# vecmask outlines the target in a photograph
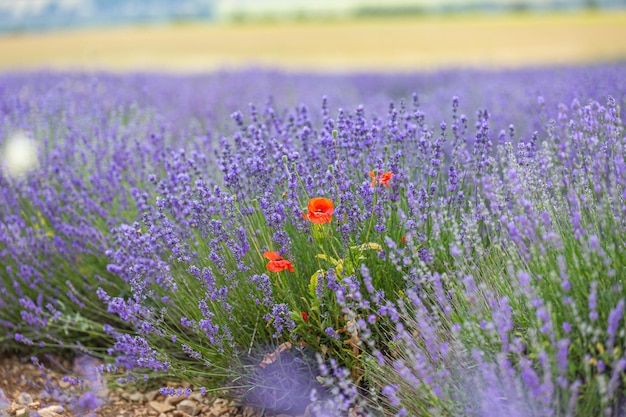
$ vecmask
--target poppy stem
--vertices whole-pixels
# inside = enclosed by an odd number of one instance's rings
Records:
[[[366,233],[365,242],[369,242],[369,237],[372,227],[375,214],[375,207],[377,203],[378,195],[378,187],[374,187],[374,197],[372,201],[372,205],[370,217],[367,231]]]

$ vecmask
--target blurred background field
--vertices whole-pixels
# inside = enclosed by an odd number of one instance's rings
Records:
[[[404,71],[450,67],[516,67],[525,65],[568,64],[625,60],[626,54],[626,2],[622,0],[569,1],[565,2],[494,0],[481,2],[450,0],[446,1],[410,0],[385,2],[383,6],[365,0],[312,2],[187,0],[179,2],[160,0],[150,2],[83,0],[0,0],[0,71],[43,68],[126,71],[199,71],[248,67],[268,67],[295,70],[334,72],[359,71]]]

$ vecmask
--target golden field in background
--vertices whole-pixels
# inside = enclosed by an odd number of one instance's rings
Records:
[[[198,71],[256,66],[309,71],[340,71],[363,70],[388,71],[430,69],[444,67],[500,67],[624,60],[626,55],[626,11],[561,14],[510,14],[392,17],[321,21],[300,21],[269,23],[192,23],[95,29],[29,34],[7,34],[0,37],[0,71],[42,68],[125,71],[129,70]]]

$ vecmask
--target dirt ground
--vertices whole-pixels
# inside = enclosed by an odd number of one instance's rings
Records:
[[[227,400],[215,398],[194,393],[189,396],[165,397],[159,394],[158,389],[140,391],[130,388],[107,388],[101,379],[92,377],[91,371],[97,363],[92,360],[79,359],[71,362],[59,359],[48,360],[43,368],[39,368],[28,359],[5,355],[0,357],[0,417],[12,416],[71,417],[186,417],[192,416],[207,417],[272,417],[250,407],[240,407]],[[77,385],[75,378],[81,378],[83,383]],[[279,417],[293,417],[284,414]]]
[[[512,67],[524,65],[579,63],[622,60],[626,59],[626,31],[626,9],[601,12],[453,15],[371,18],[345,20],[260,23],[188,23],[65,31],[35,34],[12,34],[0,36],[0,71],[42,68],[126,71],[130,70],[171,71],[199,71],[257,66],[310,71],[342,71],[365,70],[388,71],[429,69],[444,67]]]

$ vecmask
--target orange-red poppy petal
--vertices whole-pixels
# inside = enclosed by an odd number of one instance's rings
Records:
[[[382,173],[375,177],[373,171],[370,171],[370,175],[373,179],[371,183],[372,188],[376,186],[376,183],[384,185],[388,188],[390,188],[390,186],[389,182],[393,176],[393,172],[389,171],[389,172]]]
[[[309,219],[312,223],[316,224],[320,224],[329,223],[332,221],[332,214],[324,213],[319,213],[311,212],[313,213],[309,213]]]
[[[272,272],[280,272],[284,270],[288,270],[291,272],[295,272],[294,268],[291,262],[290,262],[286,260],[282,259],[280,260],[276,260],[268,262],[266,266],[267,269]]]
[[[321,197],[312,198],[309,202],[308,207],[309,211],[326,212],[333,213],[334,209],[334,203],[329,199]]]
[[[332,219],[332,215],[334,211],[334,203],[330,200],[326,198],[321,197],[317,197],[310,200],[308,206],[308,218],[312,223],[317,224],[330,223]]]
[[[283,259],[279,254],[279,253],[272,251],[266,251],[263,255],[265,258],[271,261],[275,261]]]

